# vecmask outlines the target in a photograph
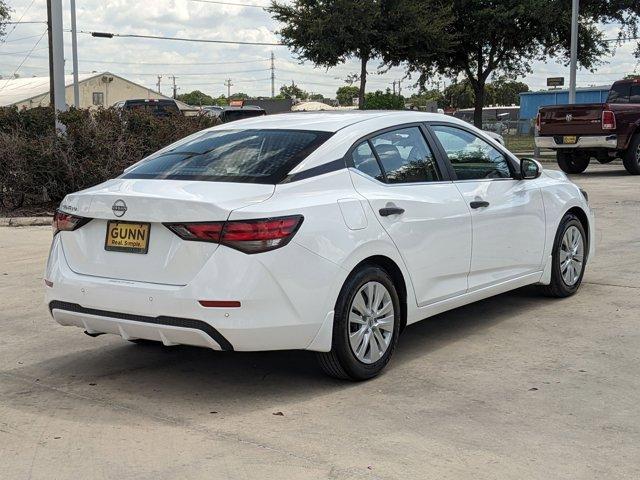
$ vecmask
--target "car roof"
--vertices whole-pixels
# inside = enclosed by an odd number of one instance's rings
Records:
[[[328,111],[318,112],[294,112],[270,115],[235,121],[234,128],[253,129],[313,130],[318,131],[336,132],[342,129],[359,123],[382,118],[391,123],[403,123],[410,122],[446,120],[451,121],[452,117],[441,114],[415,111],[356,111],[350,110],[343,112]]]

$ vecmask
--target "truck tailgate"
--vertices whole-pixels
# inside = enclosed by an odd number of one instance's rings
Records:
[[[545,107],[540,108],[540,135],[599,135],[611,132],[602,130],[602,113],[605,108],[605,104],[580,104],[578,105],[564,105]]]

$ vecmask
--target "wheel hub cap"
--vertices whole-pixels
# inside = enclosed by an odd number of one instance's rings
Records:
[[[349,312],[349,320],[348,324],[350,345],[354,354],[359,361],[368,364],[374,363],[382,357],[388,349],[393,335],[395,319],[395,313],[390,293],[385,286],[378,282],[373,281],[367,283],[360,288],[354,297]]]
[[[580,277],[584,266],[584,241],[580,231],[576,226],[571,226],[564,233],[561,245],[559,258],[560,264],[560,269],[563,280],[568,286],[572,286],[576,284]]]

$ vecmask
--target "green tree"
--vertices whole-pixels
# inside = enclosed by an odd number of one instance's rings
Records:
[[[350,85],[346,85],[338,88],[336,92],[336,97],[340,106],[353,106],[353,99],[358,96],[359,88],[355,86]]]
[[[316,93],[311,93],[313,94],[309,94],[308,99],[312,101],[320,101],[320,102],[324,100],[324,96],[322,94]]]
[[[420,93],[412,95],[408,100],[414,107],[426,107],[435,103],[437,106],[437,108],[444,108],[446,105],[444,94],[440,91],[436,89],[432,89],[430,90],[425,90]]]
[[[0,0],[0,38],[4,37],[6,29],[6,21],[10,18],[10,14],[11,10],[6,4],[5,0]]]
[[[463,73],[474,91],[474,123],[479,127],[482,122],[482,109],[485,104],[485,88],[490,77],[495,74],[514,78],[530,72],[533,61],[557,57],[568,63],[571,15],[571,0],[505,0],[501,1],[473,0],[451,0],[453,22],[449,28],[457,41],[457,47],[448,55],[432,56],[411,62],[410,71],[420,71],[422,83],[437,73],[454,79]],[[629,4],[637,4],[636,0],[580,0],[579,61],[583,67],[592,69],[611,48],[598,28],[598,22],[609,23],[614,22],[626,24],[630,22]]]
[[[518,105],[520,104],[520,93],[529,91],[528,85],[522,82],[514,81],[503,78],[500,78],[488,84],[486,88],[486,102],[490,104],[503,106]]]
[[[245,100],[251,98],[248,94],[241,92],[237,92],[232,94],[227,98],[230,100]]]
[[[468,80],[465,79],[461,81],[455,81],[446,87],[443,94],[446,106],[450,108],[461,109],[473,107],[475,100],[475,93]]]
[[[293,83],[290,85],[282,85],[280,88],[280,93],[282,96],[282,98],[290,99],[295,98],[299,100],[305,100],[309,98],[309,93],[303,90]]]
[[[364,109],[369,110],[403,110],[405,106],[404,97],[393,94],[388,88],[385,93],[379,90],[372,93],[370,92],[365,95]]]
[[[385,65],[398,65],[406,61],[413,61],[442,53],[451,48],[451,38],[446,29],[451,20],[446,0],[396,0],[383,2],[378,0],[294,0],[290,3],[280,3],[274,0],[268,10],[283,26],[278,32],[284,43],[302,60],[312,61],[316,66],[333,67],[355,57],[360,61],[359,88],[358,96],[360,108],[364,108],[368,61],[379,57]]]
[[[212,105],[216,105],[216,100],[212,97],[198,90],[194,90],[194,91],[187,93],[177,95],[176,99],[180,101],[188,104],[193,106]]]

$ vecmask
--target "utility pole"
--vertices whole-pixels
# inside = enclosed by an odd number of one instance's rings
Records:
[[[225,80],[224,84],[227,88],[227,93],[228,91],[227,98],[228,100],[231,95],[231,86],[233,86],[231,79],[230,78],[226,80]]]
[[[171,80],[172,78],[173,90],[173,97],[171,98],[176,99],[177,97],[177,90],[176,79],[175,75],[170,76]]]
[[[271,72],[271,98],[275,98],[275,71],[274,58],[274,54],[272,51],[270,56],[271,64],[271,68],[270,66]]]
[[[50,92],[50,103],[56,113],[56,128],[60,131],[64,131],[64,126],[58,121],[57,112],[66,111],[64,67],[63,32],[62,9],[62,0],[47,0],[49,52]]]
[[[161,83],[162,75],[158,75],[157,78],[158,79],[156,84],[157,88],[157,91],[160,95],[161,93]]]
[[[396,82],[395,79],[392,83],[393,87],[393,94],[395,97],[396,93]]]
[[[78,60],[77,45],[76,11],[76,7],[75,0],[70,0],[71,18],[72,51],[73,73],[73,81],[74,105],[76,108],[80,108],[79,85]]]
[[[574,104],[576,101],[576,87],[577,65],[578,36],[579,20],[579,0],[572,0],[572,12],[571,35],[570,69],[569,104]]]
[[[402,80],[398,80],[398,96],[401,96],[401,84]]]

